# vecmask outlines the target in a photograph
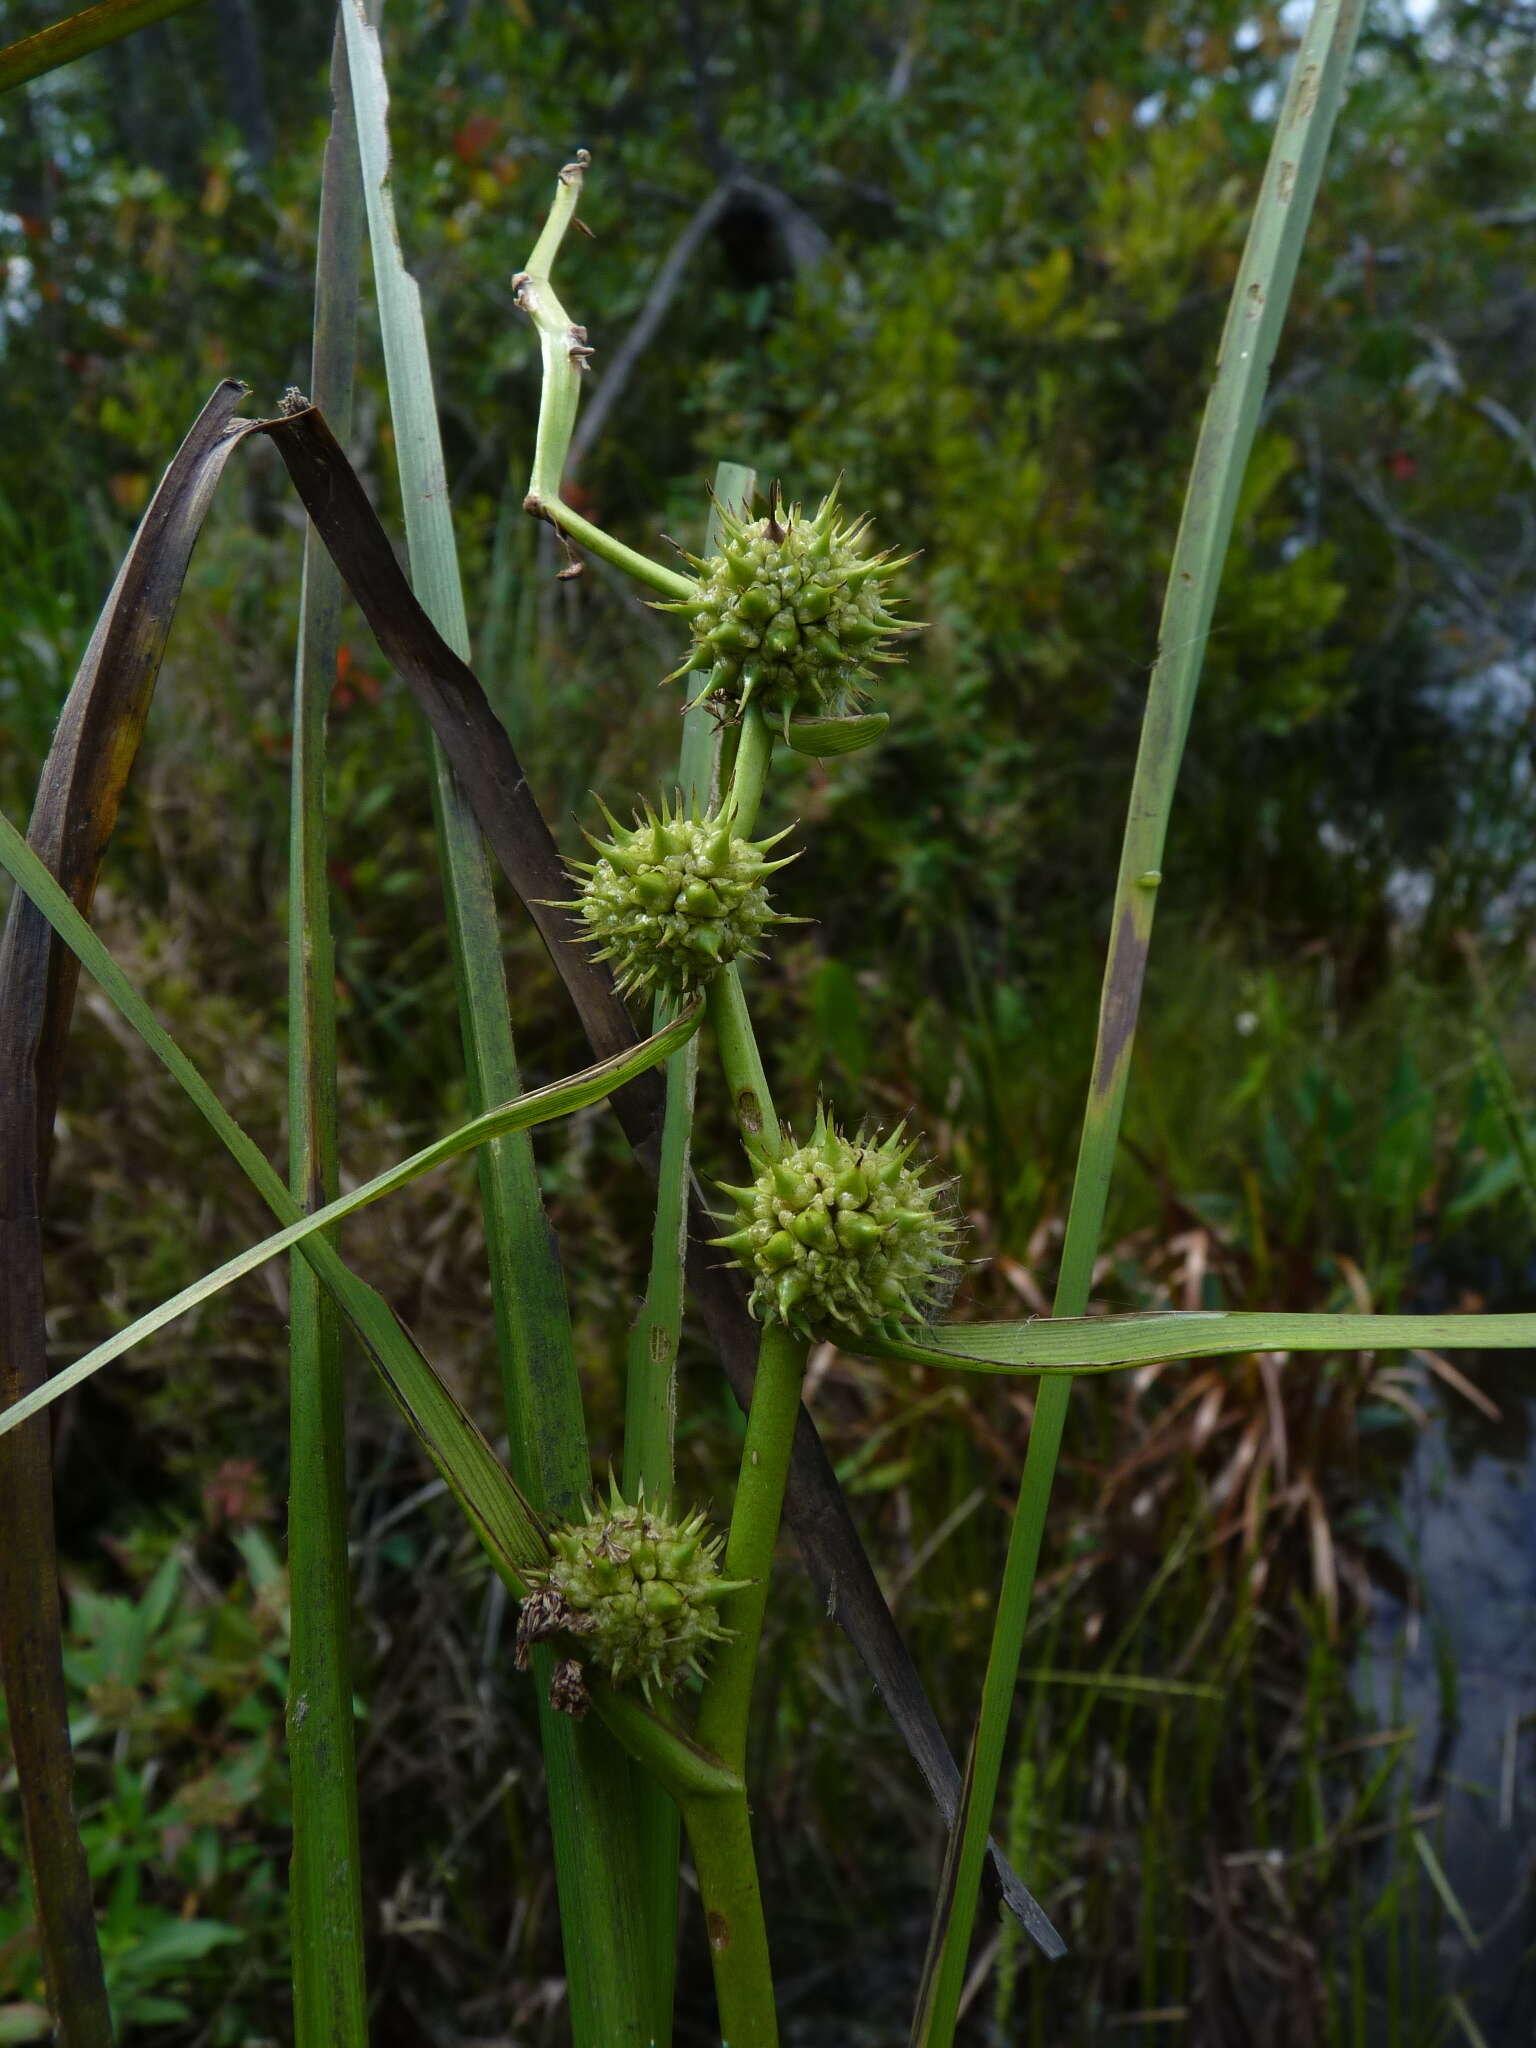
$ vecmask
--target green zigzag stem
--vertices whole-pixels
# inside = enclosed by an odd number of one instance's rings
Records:
[[[524,509],[547,519],[593,552],[664,596],[689,599],[696,591],[693,579],[669,570],[623,544],[567,506],[560,497],[564,468],[579,405],[580,380],[588,354],[585,331],[573,322],[553,289],[550,272],[575,214],[589,157],[584,150],[558,174],[555,199],[524,271],[514,279],[517,301],[539,334],[543,375],[534,454]]]

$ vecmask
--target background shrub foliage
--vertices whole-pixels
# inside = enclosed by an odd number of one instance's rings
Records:
[[[651,784],[682,693],[654,691],[679,654],[673,622],[640,611],[601,565],[556,583],[552,537],[520,516],[538,396],[538,358],[509,276],[533,241],[553,170],[578,142],[597,162],[582,212],[594,234],[570,258],[597,353],[573,501],[636,545],[699,545],[703,479],[722,455],[814,504],[840,470],[883,544],[921,540],[913,610],[931,623],[881,697],[891,737],[832,776],[806,763],[793,811],[812,824],[796,884],[819,920],[779,947],[782,1106],[803,1127],[816,1075],[858,1077],[871,1109],[912,1110],[964,1178],[974,1299],[1044,1306],[1073,1146],[1125,794],[1177,509],[1289,49],[1289,10],[1228,0],[655,8],[389,0],[401,237],[427,305],[476,652],[550,815]],[[1487,1242],[1515,1244],[1499,1096],[1468,1046],[1466,945],[1479,953],[1516,1082],[1532,1072],[1514,987],[1531,931],[1531,10],[1481,3],[1372,10],[1230,553],[1171,848],[1102,1296],[1113,1303],[1324,1306],[1363,1268],[1385,1308],[1476,1218]],[[238,375],[264,407],[305,377],[331,9],[217,0],[0,102],[0,798],[22,814],[62,691],[141,504],[209,385]],[[1082,1400],[1039,1664],[1093,1667],[1125,1628],[1126,1662],[1196,1684],[1249,1674],[1247,1727],[1114,1691],[1038,1693],[1025,1740],[1017,1856],[1038,1890],[1071,1865],[1079,1957],[1052,1980],[1111,2012],[1188,1996],[1220,2041],[1221,1966],[1198,1946],[1204,1838],[1285,1836],[1314,1794],[1282,1773],[1256,1818],[1220,1793],[1300,1726],[1348,1717],[1326,1624],[1353,1582],[1347,1520],[1361,1490],[1361,1437],[1396,1414],[1370,1366],[1305,1363],[1294,1438],[1340,1525],[1330,1565],[1305,1538],[1307,1511],[1255,1501],[1264,1571],[1189,1534],[1238,1498],[1258,1379],[1197,1433],[1170,1422],[1167,1391],[1132,1383]],[[177,2033],[174,2005],[253,2041],[281,2028],[280,1591],[260,1531],[285,1482],[271,1275],[92,1387],[60,1444],[80,1699],[122,2011]],[[414,1453],[359,1389],[353,1436],[368,1717],[360,1745],[381,2039],[560,2036],[552,1899],[527,1702],[504,1691],[497,1592],[424,1500]],[[232,1107],[274,1144],[281,1095],[283,833],[298,513],[265,451],[231,472],[193,572],[97,918]],[[457,1037],[413,715],[354,616],[333,715],[344,1154],[361,1175],[459,1116]],[[853,2009],[919,1949],[929,1824],[857,1670],[792,1591],[772,1621],[796,1652],[777,1673],[757,1767],[769,1888],[814,1973],[832,1968],[846,1925],[880,1923],[875,1948],[841,1963]],[[1024,1398],[845,1361],[812,1368],[819,1417],[953,1732],[975,1694]],[[203,1141],[173,1095],[82,1008],[51,1215],[56,1339],[69,1352],[261,1232],[248,1195],[206,1182]],[[617,1360],[643,1282],[641,1191],[594,1116],[541,1139],[542,1173],[569,1268],[596,1443],[617,1431]],[[434,1355],[490,1414],[485,1296],[469,1170],[369,1213],[349,1238]],[[1230,1905],[1270,1942],[1275,2006],[1326,1996],[1329,1864]],[[532,1083],[581,1063],[537,944],[512,920],[513,1002]],[[701,1351],[685,1359],[679,1465],[701,1500],[739,1423]],[[381,372],[366,348],[351,449],[386,513],[394,490]],[[33,1994],[24,1898],[0,1894],[0,2002]],[[672,254],[687,257],[648,343],[606,388]],[[475,2008],[476,1955],[512,1956],[519,1993]],[[910,1810],[889,1857],[863,1815]],[[1332,1784],[1312,1821],[1336,1821],[1358,1792]]]

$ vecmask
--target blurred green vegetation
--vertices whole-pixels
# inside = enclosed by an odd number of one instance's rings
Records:
[[[891,737],[774,799],[805,826],[783,907],[817,912],[756,1005],[784,1113],[803,1122],[824,1085],[847,1114],[916,1115],[960,1180],[975,1262],[960,1309],[1043,1310],[1074,1156],[1125,792],[1197,415],[1287,53],[1289,10],[1231,0],[680,8],[389,0],[401,234],[425,298],[479,666],[571,851],[594,787],[619,811],[675,753],[677,634],[595,562],[575,584],[520,509],[538,394],[537,354],[511,300],[557,165],[580,143],[595,159],[564,294],[598,349],[590,406],[689,220],[729,187],[577,472],[578,502],[638,547],[700,540],[704,477],[727,455],[813,502],[840,471],[884,543],[913,548],[922,634],[881,692]],[[1365,1306],[1529,1288],[1528,1219],[1472,1019],[1463,948],[1476,950],[1518,1098],[1536,1101],[1530,852],[1534,25],[1528,4],[1372,7],[1245,494],[1174,823],[1100,1294],[1111,1305]],[[1233,1959],[1258,1942],[1274,2041],[1345,2040],[1370,1938],[1440,1909],[1350,1844],[1403,1803],[1391,1753],[1359,1748],[1339,1635],[1364,1586],[1362,1510],[1426,1386],[1391,1360],[1291,1362],[1279,1402],[1260,1364],[1086,1391],[1075,1413],[1031,1662],[1057,1675],[1020,1698],[1015,1848],[1077,1951],[1054,1977],[1004,1948],[970,2038],[1093,2041],[1112,2018],[1187,2001],[1209,2043],[1230,2041]],[[63,693],[138,511],[213,380],[240,375],[263,410],[305,378],[330,9],[217,0],[0,102],[0,802],[22,815]],[[206,1504],[209,1475],[250,1465],[259,1501],[285,1491],[280,1278],[236,1288],[82,1395],[58,1445],[83,1789],[120,2012],[158,2042],[283,2039],[281,1589],[260,1516]],[[528,1699],[505,1678],[505,1614],[392,1419],[360,1387],[351,1432],[366,1724],[359,1741],[380,2041],[562,2038],[555,1925]],[[287,717],[301,522],[277,463],[258,445],[233,465],[195,563],[97,919],[249,1129],[280,1140]],[[898,2039],[921,1951],[935,1828],[854,1658],[786,1577],[755,1764],[793,2041]],[[462,1115],[460,1061],[415,714],[353,617],[334,698],[332,782],[345,1167],[362,1176]],[[972,1714],[1029,1396],[822,1356],[813,1404],[952,1740]],[[87,998],[68,1071],[50,1211],[53,1342],[70,1356],[263,1227],[184,1107]],[[540,1139],[541,1171],[569,1270],[600,1461],[616,1451],[625,1332],[645,1279],[642,1187],[597,1112]],[[478,1218],[467,1167],[359,1218],[346,1243],[485,1419],[496,1402]],[[530,1084],[577,1064],[577,1037],[534,941],[508,917],[514,1020]],[[679,1476],[701,1500],[719,1490],[740,1419],[691,1331],[679,1427]],[[366,358],[351,451],[388,519],[395,488],[379,365]],[[0,2002],[33,2000],[23,1895],[0,1893]],[[678,2040],[704,2040],[708,1991],[691,1979]],[[733,1157],[716,1104],[700,1121],[705,1166]],[[21,0],[7,34],[47,23],[53,6]]]

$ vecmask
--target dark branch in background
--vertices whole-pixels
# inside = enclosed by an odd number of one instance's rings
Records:
[[[225,97],[231,115],[253,162],[261,167],[270,164],[275,143],[264,88],[260,41],[249,0],[215,0]]]
[[[642,310],[600,377],[594,380],[594,388],[573,435],[566,462],[566,475],[573,475],[607,419],[639,359],[659,329],[690,261],[728,203],[734,187],[731,180],[720,183],[687,222],[660,266]]]
[[[723,180],[691,216],[660,265],[643,308],[606,367],[594,381],[594,388],[572,436],[565,473],[572,476],[603,430],[634,369],[660,329],[690,263],[704,240],[732,207],[745,203],[754,207],[770,221],[791,270],[797,274],[816,265],[830,253],[832,244],[820,226],[780,190],[745,174],[734,173]]]
[[[513,748],[472,671],[446,644],[416,600],[357,477],[320,414],[312,408],[259,425],[276,444],[300,497],[385,655],[410,686],[466,791],[489,845],[545,941],[598,1059],[635,1045],[639,1036],[604,964],[594,959],[571,915],[558,905],[569,889],[568,875]],[[888,1610],[813,1422],[801,1407],[785,1508],[813,1580],[874,1677],[946,1821],[953,1821],[961,1781],[922,1685]],[[759,1331],[747,1312],[739,1277],[704,1248],[718,1230],[696,1187],[691,1202],[688,1277],[736,1398],[744,1409],[750,1404]],[[647,1073],[611,1098],[625,1133],[646,1170],[655,1177],[665,1096],[658,1076]],[[1043,1912],[994,1847],[993,1863],[1005,1900],[1048,1955],[1064,1954],[1064,1946]]]
[[[1377,485],[1352,467],[1337,464],[1332,471],[1395,542],[1433,563],[1468,613],[1484,631],[1498,639],[1508,636],[1508,624],[1501,620],[1475,572],[1450,547],[1418,529],[1395,512]]]

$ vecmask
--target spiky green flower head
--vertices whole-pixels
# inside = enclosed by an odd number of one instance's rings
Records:
[[[843,521],[835,487],[809,521],[797,505],[785,512],[774,489],[767,517],[748,521],[719,506],[722,550],[709,558],[686,557],[700,579],[694,596],[658,605],[688,617],[695,644],[676,676],[701,671],[709,678],[701,699],[715,701],[734,715],[754,701],[787,727],[792,712],[811,717],[841,716],[864,699],[861,684],[871,679],[871,665],[897,660],[888,643],[904,624],[891,610],[890,581],[911,558],[863,552],[869,520]]]
[[[756,942],[772,924],[794,921],[772,911],[764,879],[795,857],[770,861],[768,854],[786,832],[756,844],[734,834],[728,814],[685,812],[680,797],[675,808],[647,809],[631,830],[620,826],[603,806],[611,837],[605,840],[588,835],[598,857],[594,863],[570,863],[580,878],[580,895],[569,907],[578,910],[601,957],[613,960],[620,990],[651,988],[679,996],[707,983],[723,967],[740,957],[759,957]]]
[[[518,1657],[522,1664],[532,1642],[571,1636],[582,1659],[617,1684],[637,1680],[648,1699],[654,1690],[670,1691],[687,1669],[701,1674],[701,1660],[711,1645],[729,1635],[718,1620],[717,1603],[748,1582],[723,1580],[718,1569],[722,1538],[709,1535],[702,1511],[677,1520],[640,1502],[630,1506],[613,1485],[607,1501],[594,1503],[582,1520],[551,1531],[552,1561],[546,1572],[528,1575],[532,1589],[519,1624]]]
[[[949,1300],[960,1261],[953,1251],[959,1233],[942,1185],[927,1180],[910,1161],[917,1147],[901,1127],[881,1140],[867,1135],[852,1140],[839,1131],[822,1108],[810,1142],[771,1160],[753,1159],[761,1169],[751,1187],[725,1189],[738,1204],[737,1229],[713,1241],[733,1253],[755,1278],[749,1304],[758,1320],[788,1324],[809,1336],[829,1326],[862,1335],[926,1319]]]

